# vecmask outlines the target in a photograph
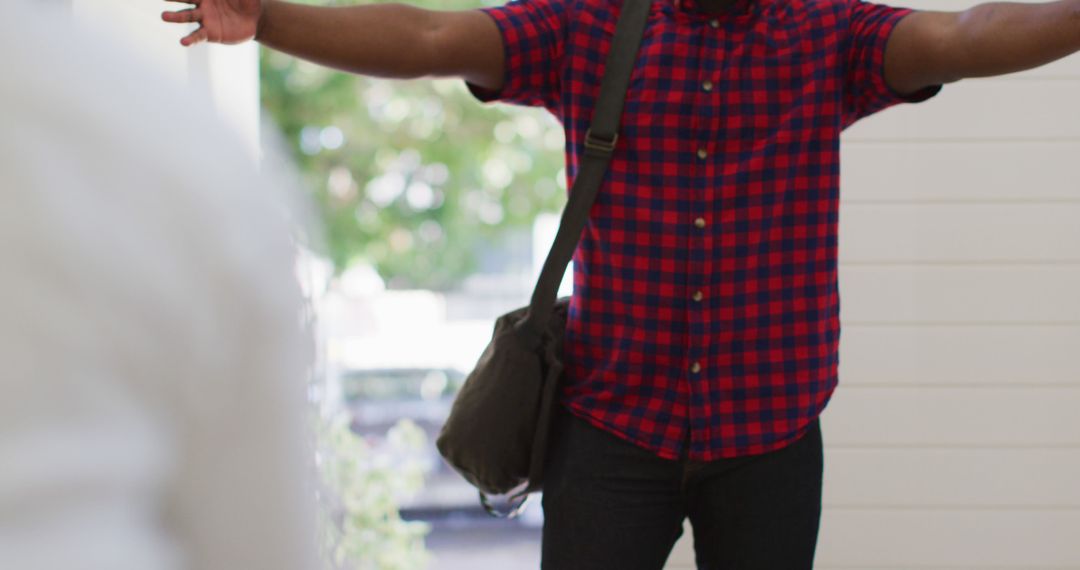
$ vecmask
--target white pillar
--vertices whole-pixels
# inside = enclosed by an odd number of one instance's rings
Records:
[[[259,126],[259,108],[258,47],[254,42],[237,46],[208,45],[204,43],[190,48],[179,45],[179,39],[194,29],[194,25],[181,25],[163,22],[159,15],[166,10],[182,9],[184,5],[164,2],[132,2],[128,0],[52,0],[71,4],[77,19],[130,46],[131,50],[171,79],[197,90],[208,90],[222,119],[234,129],[248,145],[254,156],[258,156]]]

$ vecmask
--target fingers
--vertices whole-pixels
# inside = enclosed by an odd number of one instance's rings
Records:
[[[174,11],[169,11],[163,12],[161,16],[163,21],[175,23],[193,23],[202,21],[202,15],[201,10],[195,9],[188,9],[190,10]]]
[[[207,40],[207,34],[204,28],[200,26],[197,30],[186,36],[180,40],[181,45],[186,47]]]
[[[194,5],[195,7],[187,10],[171,11],[166,11],[161,14],[162,20],[173,23],[202,23],[202,12],[198,7],[201,0],[166,0],[169,1],[185,3]],[[180,40],[181,45],[187,47],[208,39],[207,33],[202,25],[197,29]]]

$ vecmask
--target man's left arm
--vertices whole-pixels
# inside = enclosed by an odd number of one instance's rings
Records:
[[[912,93],[929,86],[952,82],[966,78],[996,76],[1038,67],[1080,51],[1080,0],[1060,0],[1056,2],[1036,4],[1014,3],[989,3],[976,6],[962,12],[917,11],[902,19],[893,31],[886,48],[884,72],[886,83],[898,93]]]

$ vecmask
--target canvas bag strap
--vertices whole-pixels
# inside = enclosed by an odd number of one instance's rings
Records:
[[[652,0],[624,0],[607,58],[598,98],[593,110],[591,125],[585,136],[584,149],[555,240],[543,266],[533,293],[528,314],[517,325],[518,330],[531,336],[536,343],[540,342],[555,303],[559,286],[585,227],[590,211],[606,173],[618,140],[618,132],[626,94],[639,49]]]

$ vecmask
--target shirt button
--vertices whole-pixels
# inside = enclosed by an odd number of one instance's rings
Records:
[[[709,25],[714,29],[719,28],[719,20],[715,19],[713,19],[709,21]]]
[[[703,160],[708,157],[708,152],[704,149],[702,148],[697,151],[697,157]]]
[[[696,302],[700,302],[702,301],[704,296],[701,290],[694,292],[692,299]]]
[[[708,92],[708,91],[712,91],[712,90],[714,86],[712,82],[710,81],[705,81],[702,85],[703,89]]]
[[[700,372],[702,368],[699,362],[694,362],[691,367],[691,372],[695,374],[696,374]]]
[[[698,217],[694,222],[695,226],[700,229],[706,227],[706,221],[704,218]]]

